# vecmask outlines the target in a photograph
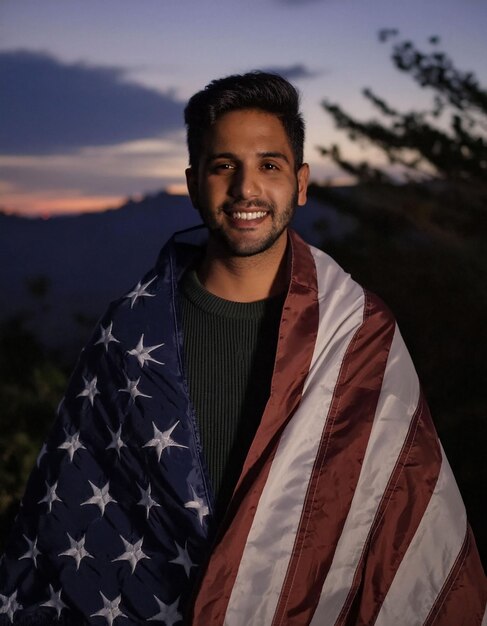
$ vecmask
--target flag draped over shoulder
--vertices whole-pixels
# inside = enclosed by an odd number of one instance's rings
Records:
[[[393,318],[380,301],[364,291],[327,256],[291,234],[290,284],[282,315],[270,397],[223,522],[211,547],[208,532],[214,503],[182,365],[182,338],[178,318],[177,281],[200,252],[200,245],[171,241],[162,252],[156,267],[124,297],[111,306],[81,357],[51,434],[44,446],[32,475],[0,571],[0,623],[136,624],[152,621],[171,626],[184,620],[196,626],[414,625],[471,626],[482,624],[487,594],[485,579],[458,490],[436,435],[416,375]]]
[[[193,625],[211,624],[275,626],[296,625],[466,626],[484,624],[487,585],[459,492],[437,437],[412,364],[392,315],[377,298],[365,292],[326,255],[295,240],[292,278],[283,313],[271,395],[230,506],[226,528],[212,552],[195,604]]]
[[[171,241],[162,252],[158,264],[127,295],[112,304],[81,355],[53,429],[36,462],[0,571],[0,624],[16,622],[51,624],[59,617],[67,623],[114,624],[156,622],[176,625],[181,618],[198,571],[207,551],[207,530],[212,508],[212,499],[181,363],[181,338],[177,318],[176,283],[182,270],[201,249],[197,246],[177,246]]]

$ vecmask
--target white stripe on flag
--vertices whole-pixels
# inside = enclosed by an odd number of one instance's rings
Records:
[[[417,406],[419,395],[419,381],[397,327],[396,328],[386,367],[380,396],[359,479],[348,515],[333,558],[329,573],[324,583],[319,602],[311,623],[312,626],[335,623],[344,604],[353,581],[354,575],[372,524],[385,489],[407,436],[411,420]]]
[[[389,626],[393,624],[408,624],[408,626],[421,626],[426,619],[452,568],[464,542],[467,527],[465,509],[449,464],[442,449],[442,464],[436,487],[413,539],[402,561],[378,615],[376,626]]]
[[[314,352],[300,405],[281,437],[247,540],[226,613],[225,626],[268,626],[272,621],[282,588],[300,520],[308,485],[342,361],[349,343],[363,320],[364,295],[362,290],[337,266],[324,253],[314,254],[317,268],[320,309],[320,326]],[[335,299],[340,299],[341,307],[335,307]]]

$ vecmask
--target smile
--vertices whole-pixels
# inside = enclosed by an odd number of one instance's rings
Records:
[[[233,219],[244,220],[253,220],[265,217],[267,215],[268,211],[256,211],[250,212],[232,212],[231,216]]]

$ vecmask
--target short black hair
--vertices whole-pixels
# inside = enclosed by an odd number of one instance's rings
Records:
[[[296,171],[303,164],[304,121],[299,109],[299,94],[295,87],[284,78],[276,74],[259,71],[253,71],[242,75],[237,74],[212,81],[202,90],[193,95],[185,108],[184,117],[187,128],[187,141],[189,156],[189,162],[192,167],[197,167],[203,146],[204,135],[219,118],[228,112],[247,109],[258,109],[275,115],[280,119],[288,138],[294,157]]]

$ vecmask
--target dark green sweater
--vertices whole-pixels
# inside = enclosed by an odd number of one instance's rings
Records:
[[[252,303],[238,303],[222,299],[211,294],[200,284],[195,271],[186,273],[181,286],[181,301],[186,374],[188,379],[190,395],[197,419],[203,449],[216,500],[216,519],[223,515],[234,488],[247,453],[261,419],[269,394],[277,343],[280,317],[285,295],[281,295]]]

